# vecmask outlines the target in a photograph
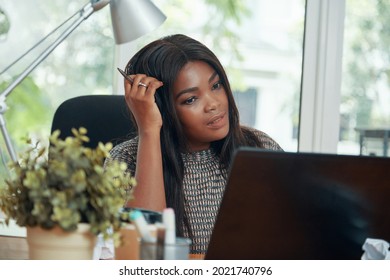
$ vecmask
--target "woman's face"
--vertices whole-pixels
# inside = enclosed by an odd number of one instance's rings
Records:
[[[204,62],[200,61],[193,61],[186,64],[179,73],[177,78],[173,86],[173,91],[174,105],[180,121],[189,143],[190,151],[198,151],[208,149],[210,145],[210,142],[223,139],[228,134],[229,128],[229,117],[228,100],[225,90],[220,81],[220,78],[215,70],[211,66]]]

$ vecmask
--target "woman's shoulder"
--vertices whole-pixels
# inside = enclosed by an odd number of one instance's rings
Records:
[[[110,152],[111,157],[114,158],[126,158],[133,155],[137,152],[138,144],[138,136],[136,136],[136,137],[118,144],[115,146],[113,148]]]
[[[135,169],[137,152],[138,142],[138,137],[136,137],[129,140],[123,142],[113,147],[110,152],[110,156],[105,160],[104,165],[105,166],[109,165],[111,162],[116,161],[123,162],[127,164],[127,169],[131,174],[135,174]]]
[[[271,137],[266,133],[260,130],[254,128],[248,127],[242,127],[250,133],[251,133],[261,142],[264,149],[275,150],[283,150],[277,142]]]

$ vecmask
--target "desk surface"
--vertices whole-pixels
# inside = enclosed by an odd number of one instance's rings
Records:
[[[28,247],[27,242],[25,237],[21,237],[1,236],[0,234],[0,260],[27,260],[28,258]],[[192,260],[200,260],[204,259],[204,255],[202,255],[190,254],[189,259]]]
[[[22,237],[2,236],[0,236],[0,260],[24,260],[28,259],[28,247],[27,243],[26,238]]]

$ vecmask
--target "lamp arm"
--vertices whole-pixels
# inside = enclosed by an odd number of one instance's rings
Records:
[[[86,19],[94,12],[94,10],[91,3],[87,3],[80,11],[80,17],[59,36],[53,43],[34,60],[15,80],[1,93],[0,98],[2,97],[6,98],[16,86],[28,76],[47,56],[65,39]]]
[[[3,115],[1,112],[0,117],[0,126],[3,137],[9,154],[12,161],[17,162],[17,157],[14,148],[13,148],[11,140],[7,131],[6,126],[5,120]],[[0,109],[2,109],[1,107]]]
[[[0,95],[0,128],[8,150],[10,156],[13,161],[18,162],[17,157],[7,130],[6,127],[6,123],[4,118],[4,114],[8,108],[6,104],[6,98],[18,84],[22,82],[48,55],[65,39],[85,20],[96,10],[91,2],[85,5],[80,11],[80,16],[44,51],[12,82]]]

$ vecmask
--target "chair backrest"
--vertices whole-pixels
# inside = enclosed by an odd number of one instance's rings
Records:
[[[107,143],[111,142],[115,145],[127,140],[136,131],[132,124],[129,112],[123,95],[87,95],[69,99],[63,102],[57,109],[54,115],[51,132],[57,129],[61,130],[60,138],[64,139],[68,136],[72,136],[71,128],[85,127],[88,131],[87,135],[90,139],[90,142],[84,145],[88,147],[95,148],[99,142]]]

